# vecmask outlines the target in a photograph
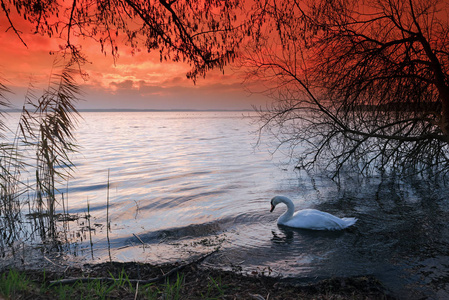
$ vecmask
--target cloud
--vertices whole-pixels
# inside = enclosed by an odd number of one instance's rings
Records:
[[[220,70],[211,70],[205,78],[198,78],[195,85],[191,80],[186,78],[186,73],[192,68],[189,64],[178,62],[160,62],[158,52],[148,53],[144,51],[133,53],[125,46],[120,47],[120,56],[116,61],[109,55],[105,56],[100,50],[99,44],[89,39],[81,39],[76,42],[81,44],[84,53],[90,62],[82,67],[89,75],[89,80],[85,82],[79,81],[85,94],[85,101],[79,103],[79,108],[109,108],[170,109],[179,108],[202,109],[235,109],[250,108],[252,104],[256,104],[266,100],[258,97],[249,97],[241,84],[241,79],[227,67],[224,76]],[[16,106],[20,107],[23,103],[24,95],[28,86],[33,82],[37,92],[47,87],[55,58],[50,52],[58,50],[63,41],[53,38],[32,34],[30,28],[19,28],[23,32],[22,37],[27,44],[28,48],[23,45],[13,31],[0,31],[0,38],[2,42],[0,49],[0,75],[5,80],[1,81],[9,86],[17,93],[12,97]],[[5,20],[0,18],[0,28],[8,28]]]
[[[111,82],[112,89],[105,93],[104,91],[92,88],[92,86],[85,86],[86,94],[86,102],[81,103],[81,108],[90,108],[103,109],[107,108],[122,109],[220,109],[251,109],[252,105],[262,105],[266,102],[266,98],[256,97],[252,97],[245,91],[240,83],[219,83],[203,85],[177,85],[163,86],[144,81],[135,82],[130,80],[126,80],[118,82]]]

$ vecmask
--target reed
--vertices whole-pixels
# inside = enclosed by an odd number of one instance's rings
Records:
[[[56,222],[55,214],[57,203],[58,205],[56,196],[57,192],[55,184],[59,181],[66,180],[70,175],[72,168],[69,154],[75,151],[74,139],[72,132],[75,127],[77,114],[73,102],[78,99],[79,90],[73,79],[74,71],[70,66],[65,66],[60,74],[54,74],[51,78],[50,86],[38,100],[37,103],[31,101],[27,103],[35,110],[32,114],[24,107],[25,113],[24,123],[27,129],[26,134],[33,140],[32,144],[36,150],[36,187],[35,185],[37,210],[40,216],[46,217],[41,223],[45,229],[41,234],[41,238],[45,239],[49,238],[53,240],[56,236]]]
[[[90,245],[91,253],[91,258],[94,259],[93,244],[92,237],[92,233],[91,220],[90,222],[91,217],[90,212],[90,207],[88,199],[87,201],[87,210],[86,219],[88,223],[88,229]]]
[[[66,213],[63,197],[56,187],[69,178],[73,170],[70,155],[76,151],[75,140],[73,134],[79,115],[75,107],[80,91],[74,77],[77,71],[73,67],[76,62],[72,60],[65,62],[57,60],[54,66],[54,70],[61,70],[51,74],[48,87],[40,97],[36,97],[31,83],[26,95],[19,122],[12,141],[6,140],[0,144],[0,225],[2,229],[0,236],[0,246],[4,253],[8,249],[14,250],[14,244],[37,238],[45,244],[58,245],[59,233],[57,229],[58,216],[57,211],[61,206],[65,215]],[[0,106],[5,105],[1,100],[6,89],[0,83]],[[25,174],[31,174],[35,179],[21,178]],[[0,129],[7,130],[2,122],[4,118],[0,118]],[[28,205],[27,220],[23,210]]]
[[[106,215],[106,232],[108,248],[108,253],[110,262],[112,262],[111,250],[110,243],[109,231],[111,230],[109,218],[109,199],[110,181],[110,169],[108,169],[107,188],[107,196]]]
[[[17,127],[12,141],[7,140],[0,143],[0,219],[2,231],[0,242],[3,254],[4,248],[9,246],[20,238],[21,229],[20,222],[22,204],[20,198],[25,192],[20,181],[20,175],[24,165],[22,152],[19,149],[19,127]],[[4,94],[10,91],[0,83],[0,106],[5,108],[9,107]],[[4,113],[0,112],[0,137],[5,138],[5,133],[11,130],[4,125]]]

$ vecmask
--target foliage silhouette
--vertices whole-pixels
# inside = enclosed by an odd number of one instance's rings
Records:
[[[428,171],[447,174],[449,167],[448,147],[449,137],[449,37],[448,8],[444,1],[399,0],[352,1],[260,1],[258,4],[268,17],[264,39],[252,44],[240,65],[248,69],[247,80],[265,81],[267,88],[263,91],[274,99],[272,106],[259,110],[262,127],[275,135],[281,144],[290,146],[291,155],[298,158],[298,167],[309,169],[320,166],[332,171],[332,176],[338,176],[344,169],[351,169],[364,174],[386,170],[412,174]]]

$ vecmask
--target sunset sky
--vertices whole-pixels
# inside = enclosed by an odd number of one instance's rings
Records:
[[[78,41],[90,62],[84,68],[90,76],[87,82],[80,81],[84,93],[82,102],[78,103],[78,108],[113,109],[127,108],[134,109],[251,109],[251,105],[264,106],[267,100],[260,94],[250,94],[242,84],[242,77],[236,73],[233,68],[227,67],[224,75],[218,70],[210,71],[205,79],[199,78],[195,85],[192,80],[186,78],[186,73],[190,70],[190,66],[184,63],[160,62],[158,53],[148,53],[144,50],[133,55],[130,48],[124,46],[119,48],[119,57],[115,64],[112,56],[102,54],[100,44],[88,39]],[[0,74],[5,84],[13,91],[15,95],[8,95],[8,99],[17,107],[22,107],[26,90],[31,82],[37,86],[38,95],[47,84],[55,56],[48,52],[58,50],[63,40],[53,39],[30,33],[32,30],[23,22],[18,22],[18,28],[22,31],[21,36],[28,47],[23,44],[12,30],[7,31],[8,25],[5,16],[1,13],[0,20],[0,39],[2,43],[0,49]]]

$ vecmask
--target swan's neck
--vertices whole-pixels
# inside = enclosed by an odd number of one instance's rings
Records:
[[[279,217],[279,222],[285,222],[292,218],[292,217],[294,213],[295,207],[293,203],[290,199],[283,197],[279,200],[284,203],[285,203],[287,207],[287,211]]]

